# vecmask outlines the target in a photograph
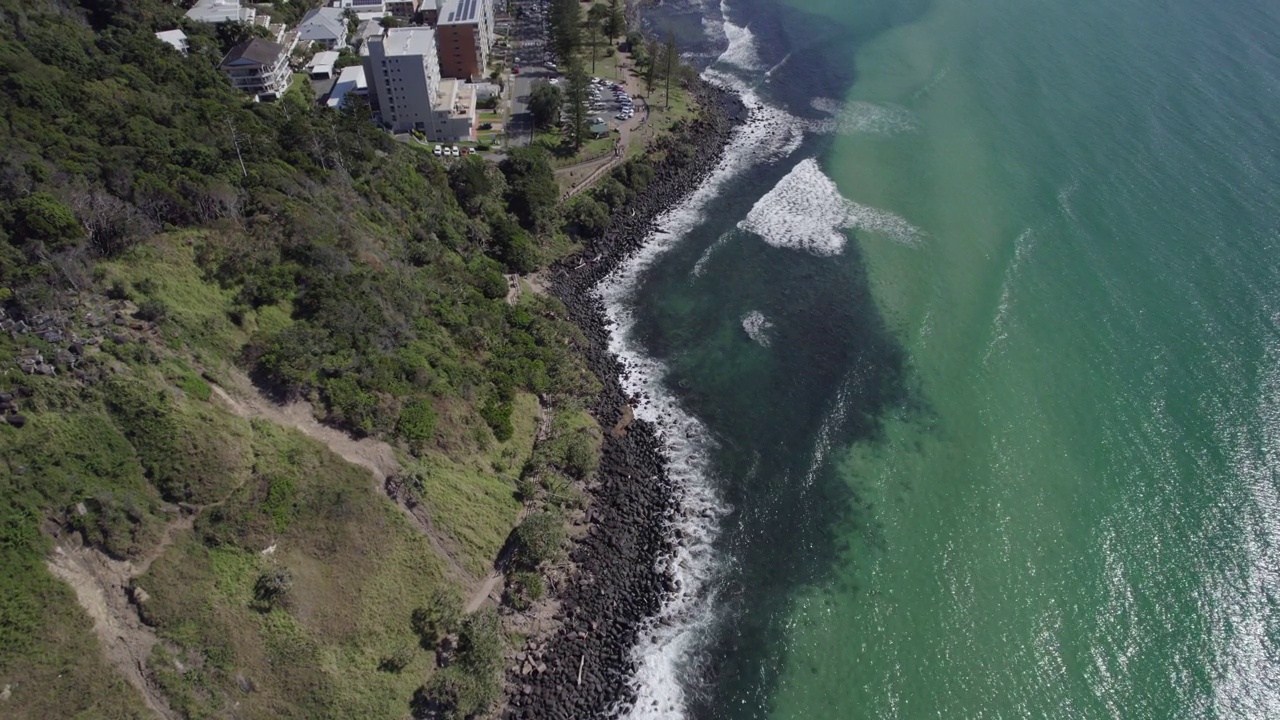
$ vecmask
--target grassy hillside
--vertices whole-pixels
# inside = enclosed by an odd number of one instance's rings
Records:
[[[571,494],[555,478],[590,459],[594,425],[578,409],[595,386],[574,351],[580,338],[555,301],[527,294],[510,306],[503,273],[536,270],[567,246],[551,168],[538,152],[516,153],[499,168],[470,159],[449,167],[376,131],[364,106],[340,113],[311,107],[301,92],[273,105],[245,102],[214,69],[238,32],[182,24],[180,9],[157,0],[0,1],[0,299],[0,402],[7,420],[0,423],[0,717],[225,717],[400,717],[416,697],[462,715],[492,699],[500,638],[487,614],[456,620],[464,589],[486,573],[528,505],[568,504]],[[418,516],[390,501],[376,476],[270,414],[244,412],[225,392],[303,403],[329,427],[385,449]],[[190,37],[192,52],[185,58],[154,38],[154,31],[182,26]],[[436,668],[436,644],[451,632],[462,649],[447,674]],[[533,439],[545,424],[550,440],[537,448]]]

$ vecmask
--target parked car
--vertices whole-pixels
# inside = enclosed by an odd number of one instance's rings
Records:
[[[514,75],[515,74],[519,74],[520,72],[520,68],[518,65],[514,65],[512,70]]]
[[[457,145],[450,147],[450,152],[452,157],[460,157],[460,151]]]
[[[490,130],[494,127],[492,123],[482,123],[480,126],[480,130]]]
[[[433,149],[433,154],[438,157],[441,157],[443,154],[443,150],[442,146],[437,144]]]

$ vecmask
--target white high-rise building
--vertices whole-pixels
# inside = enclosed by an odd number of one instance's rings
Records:
[[[426,27],[405,27],[389,29],[368,39],[368,52],[364,60],[371,102],[383,123],[396,133],[422,131],[429,140],[445,142],[474,140],[475,90],[454,80],[442,80],[440,73],[434,30]]]

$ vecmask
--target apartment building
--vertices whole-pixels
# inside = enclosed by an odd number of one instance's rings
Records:
[[[254,94],[257,100],[276,100],[287,90],[292,80],[292,73],[288,65],[288,52],[284,45],[258,38],[236,45],[219,64],[219,69],[226,74],[237,89]]]
[[[384,6],[387,13],[392,16],[407,22],[411,21],[420,8],[421,0],[385,0]]]
[[[486,76],[490,52],[494,39],[492,0],[444,0],[440,3],[436,26],[440,68],[443,77],[479,80]]]
[[[385,126],[395,133],[421,131],[432,141],[447,142],[474,140],[476,102],[474,90],[457,81],[442,79],[437,52],[435,31],[425,27],[404,27],[388,29],[367,41],[368,53],[364,58],[370,101]]]

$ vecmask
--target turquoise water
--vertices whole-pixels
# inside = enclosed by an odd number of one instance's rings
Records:
[[[776,141],[720,188],[699,218],[643,276],[635,289],[633,342],[665,367],[664,383],[708,431],[709,481],[728,510],[713,545],[720,569],[703,590],[716,611],[674,677],[686,715],[711,718],[1280,718],[1280,4],[1263,0],[931,0],[745,0],[727,5],[732,45],[711,67],[789,118],[769,131]]]

